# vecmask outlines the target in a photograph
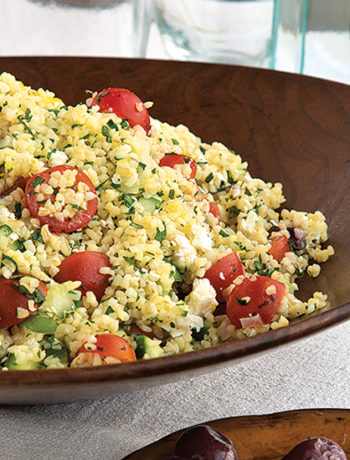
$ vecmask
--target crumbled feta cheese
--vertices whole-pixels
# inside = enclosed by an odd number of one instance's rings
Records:
[[[201,279],[196,278],[193,283],[193,289],[191,293],[186,297],[186,301],[191,309],[192,313],[206,316],[206,313],[212,313],[215,309],[218,304],[216,300],[216,292],[212,285],[210,284],[209,280],[205,278]]]
[[[193,224],[195,225],[192,225],[192,232],[194,236],[192,243],[196,248],[204,250],[210,250],[212,247],[212,241],[211,237],[206,230],[206,229],[197,224]]]
[[[191,245],[188,239],[183,235],[177,235],[175,238],[175,244],[176,242],[175,251],[175,257],[179,258],[180,259],[184,259],[186,265],[191,264],[193,263],[197,255],[196,252],[195,248]]]
[[[67,164],[66,163],[68,159],[67,155],[64,152],[60,151],[56,150],[58,151],[52,152],[49,162],[51,168],[52,167],[65,164]]]

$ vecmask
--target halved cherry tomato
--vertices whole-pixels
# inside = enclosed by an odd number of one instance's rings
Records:
[[[290,245],[289,247],[288,239],[286,236],[282,235],[283,236],[277,237],[278,238],[272,240],[270,250],[269,248],[268,253],[272,255],[274,259],[281,263],[282,258],[284,257],[286,252],[290,252],[291,250]]]
[[[238,256],[234,251],[219,260],[210,267],[205,273],[204,278],[207,278],[216,291],[216,298],[219,303],[226,301],[223,291],[229,287],[233,283],[234,279],[240,275],[243,275],[245,271],[243,265]]]
[[[75,185],[74,183],[74,189],[80,181],[84,183],[89,187],[90,192],[96,194],[95,188],[88,176],[83,172],[74,167],[67,165],[60,165],[45,170],[31,177],[26,184],[25,193],[27,206],[32,216],[39,219],[41,225],[48,224],[50,229],[55,232],[62,232],[69,233],[82,228],[87,225],[96,213],[98,205],[98,201],[97,197],[91,200],[87,201],[87,209],[78,211],[73,218],[65,220],[62,222],[51,216],[39,216],[40,203],[35,199],[34,189],[37,183],[48,183],[52,174],[56,171],[63,173],[67,170],[77,170]],[[54,201],[54,194],[51,199]]]
[[[220,224],[220,213],[219,208],[215,203],[209,202],[209,211],[213,216],[217,218],[218,224]]]
[[[148,134],[150,130],[150,119],[148,111],[139,97],[127,89],[115,88],[107,88],[99,92],[93,99],[90,106],[98,105],[100,109],[100,112],[109,113],[113,113],[119,117],[128,121],[131,126],[140,125],[146,132]]]
[[[226,313],[232,323],[238,328],[242,328],[241,318],[249,318],[260,315],[263,324],[269,324],[278,310],[282,300],[286,292],[286,288],[285,284],[267,277],[260,276],[244,277],[242,283],[234,287],[228,299],[226,309]],[[266,291],[268,288],[268,294]]]
[[[195,178],[197,170],[197,165],[194,159],[191,158],[187,156],[179,154],[169,154],[161,158],[159,162],[159,166],[162,167],[167,166],[173,168],[177,165],[189,164],[189,165],[191,169],[190,178],[193,179]]]
[[[62,261],[59,267],[59,271],[55,277],[55,280],[60,283],[67,281],[81,281],[82,284],[80,288],[82,295],[86,295],[86,291],[93,291],[97,300],[101,300],[106,288],[110,284],[108,279],[111,275],[101,274],[100,269],[104,267],[111,267],[109,259],[105,254],[95,251],[85,251],[72,254]]]
[[[28,178],[27,178],[20,177],[16,179],[13,186],[3,192],[1,195],[3,197],[8,195],[18,188],[21,188],[24,192]]]
[[[0,279],[0,329],[11,327],[19,323],[35,313],[39,306],[35,301],[33,308],[29,311],[28,303],[30,299],[24,294],[19,291],[18,279],[6,279],[2,277]],[[43,284],[40,280],[37,288],[45,298],[47,294],[47,289],[44,283]],[[25,317],[21,317],[21,309],[26,310],[30,313]]]
[[[120,337],[113,334],[101,334],[96,337],[97,340],[95,344],[97,349],[91,350],[86,349],[85,344],[80,348],[78,353],[97,353],[102,359],[108,357],[108,356],[113,357],[123,362],[128,362],[136,360],[136,356],[134,350],[126,340]]]

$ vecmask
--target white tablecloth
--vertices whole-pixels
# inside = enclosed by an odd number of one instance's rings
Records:
[[[315,335],[311,337],[266,353],[258,357],[207,375],[130,394],[119,395],[113,398],[48,406],[0,406],[0,434],[1,446],[0,457],[9,460],[25,459],[76,460],[119,460],[129,453],[150,443],[178,429],[217,418],[268,413],[304,408],[350,408],[350,391],[349,387],[350,371],[350,321]]]

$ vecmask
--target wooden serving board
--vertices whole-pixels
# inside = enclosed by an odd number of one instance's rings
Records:
[[[242,416],[211,421],[206,423],[215,428],[232,440],[241,460],[280,460],[297,444],[306,438],[318,436],[327,437],[339,443],[349,456],[350,452],[350,409],[311,409],[293,411],[257,416]],[[163,460],[172,453],[176,441],[185,430],[181,430],[171,434],[127,456],[123,460]]]

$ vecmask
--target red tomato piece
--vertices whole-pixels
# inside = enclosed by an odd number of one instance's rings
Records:
[[[101,334],[96,337],[97,340],[95,344],[97,349],[91,350],[86,349],[85,344],[81,347],[78,353],[97,353],[103,359],[109,356],[113,357],[123,362],[136,361],[136,356],[134,350],[126,340],[120,337],[113,334]]]
[[[233,283],[234,279],[241,275],[245,273],[243,265],[238,256],[234,251],[219,260],[210,267],[205,273],[204,277],[208,279],[216,291],[216,298],[219,303],[226,301],[223,291],[229,287]]]
[[[260,315],[263,324],[267,324],[271,322],[279,308],[282,300],[286,293],[286,288],[285,284],[267,277],[255,276],[244,278],[242,283],[236,286],[232,291],[228,299],[226,309],[226,313],[232,323],[237,328],[242,328],[241,319],[254,317]],[[266,291],[268,288],[268,294]]]
[[[188,163],[191,169],[190,178],[193,179],[195,178],[197,171],[197,164],[194,159],[191,158],[187,156],[179,154],[168,154],[170,155],[166,155],[160,159],[159,166],[163,167],[166,166],[173,168],[177,165],[182,165]]]
[[[33,311],[29,309],[28,305],[29,299],[26,295],[19,292],[17,284],[20,280],[16,279],[6,279],[2,277],[0,279],[0,291],[1,295],[0,300],[0,329],[11,327],[19,323],[35,313],[35,312],[39,307],[38,303],[34,303]],[[47,293],[47,289],[45,284],[40,281],[39,282],[38,288],[43,296],[46,297]],[[17,316],[19,313],[18,309],[28,310],[29,314],[28,316],[21,318]]]
[[[195,198],[199,201],[207,200],[208,201],[209,205],[209,213],[210,213],[215,217],[217,218],[218,222],[219,225],[221,221],[219,208],[217,204],[215,203],[209,202],[207,199],[207,195],[203,192],[199,186],[197,184],[197,191],[195,194]]]
[[[148,134],[150,130],[150,119],[148,111],[139,97],[127,89],[115,88],[108,88],[99,92],[93,99],[90,106],[99,105],[99,111],[105,113],[113,113],[119,117],[128,121],[131,126],[140,125],[146,132]]]
[[[97,197],[91,200],[87,201],[87,209],[78,211],[73,218],[65,220],[62,222],[51,216],[39,216],[40,203],[36,199],[33,193],[36,184],[48,183],[53,172],[58,171],[63,174],[67,170],[77,170],[75,185],[73,186],[74,190],[79,182],[85,183],[89,188],[90,192],[97,194],[94,186],[87,175],[83,172],[74,167],[67,165],[60,165],[45,170],[31,177],[26,184],[25,193],[27,206],[32,216],[39,219],[41,225],[49,224],[48,225],[51,231],[69,233],[85,227],[95,215],[98,207],[98,201]],[[52,199],[54,202],[54,195],[52,195]]]
[[[286,236],[282,235],[283,236],[277,237],[278,238],[272,240],[271,244],[271,248],[267,252],[272,255],[274,259],[278,261],[279,262],[281,262],[286,252],[290,252],[291,250],[290,245],[289,247],[288,239]]]
[[[79,289],[85,296],[87,291],[93,291],[98,301],[102,298],[106,288],[110,284],[108,279],[111,275],[101,274],[100,269],[104,267],[111,267],[109,259],[105,254],[95,251],[85,251],[72,254],[62,261],[59,267],[59,271],[55,277],[55,280],[60,283],[67,281],[81,281],[82,285]]]
[[[219,208],[215,203],[209,202],[209,213],[210,213],[215,217],[217,218],[218,222],[219,225],[220,223],[220,213]]]
[[[3,197],[8,195],[18,188],[21,188],[24,192],[28,178],[27,178],[20,177],[16,179],[13,186],[3,192],[1,195]]]

